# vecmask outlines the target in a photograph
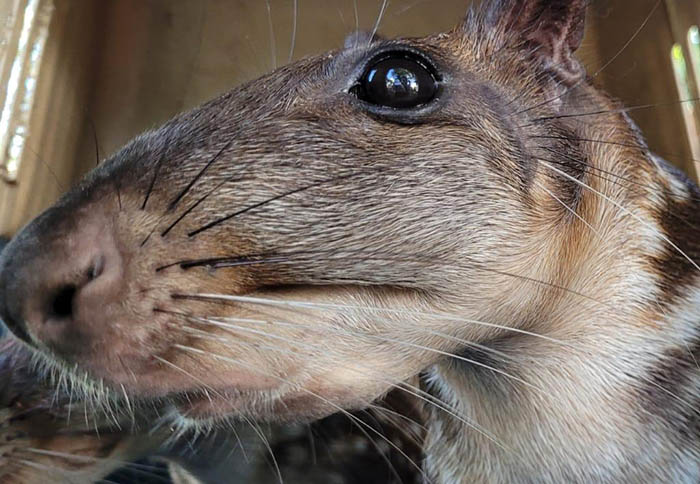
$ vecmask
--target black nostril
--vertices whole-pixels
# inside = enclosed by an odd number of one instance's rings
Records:
[[[70,284],[66,284],[61,287],[55,292],[53,297],[49,302],[48,315],[50,319],[69,319],[73,317],[75,309],[75,300],[78,290],[83,286],[99,277],[103,272],[105,265],[105,260],[103,256],[99,256],[93,260],[93,262],[87,269],[85,273],[85,279]]]
[[[58,318],[67,318],[72,317],[74,300],[77,289],[75,285],[67,285],[59,290],[55,296],[51,304],[51,316]]]
[[[93,280],[100,276],[104,270],[105,262],[105,256],[100,256],[95,259],[93,263],[90,267],[88,271],[88,279]]]

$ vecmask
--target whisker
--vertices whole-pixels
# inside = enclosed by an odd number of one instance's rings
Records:
[[[657,2],[634,33],[625,43],[620,50],[589,78],[594,79],[604,70],[623,54],[624,52],[638,36],[648,23],[658,8],[662,4],[662,0],[657,0]],[[549,104],[561,98],[586,81],[586,77],[583,78],[560,94],[535,105],[514,113],[513,115],[519,115]]]
[[[363,432],[363,433],[368,439],[376,449],[379,456],[385,463],[390,471],[397,480],[397,482],[401,482],[401,477],[388,457],[371,437],[367,433]],[[380,424],[374,418],[374,421],[377,425],[378,429],[377,432],[382,435],[382,428]],[[367,416],[372,416],[365,410],[360,411]],[[369,428],[373,428],[371,424],[367,424]],[[403,455],[407,458],[409,457],[406,454]],[[416,466],[418,464],[412,463]],[[398,449],[398,446],[394,447]],[[385,440],[389,440],[385,438]],[[410,458],[411,462],[413,462]]]
[[[600,239],[601,237],[600,233],[588,222],[573,209],[570,207],[542,184],[541,183],[537,183],[538,186],[548,194],[556,201],[561,205],[570,213],[575,217],[581,221],[587,227]]]
[[[66,191],[65,184],[61,182],[61,181],[57,174],[53,169],[49,163],[35,150],[27,144],[24,149],[28,149],[46,170],[51,176],[59,190],[60,194]]]
[[[269,334],[267,332],[219,321],[218,320],[185,315],[181,313],[175,313],[171,312],[168,314],[175,314],[186,317],[189,320],[204,324],[208,324],[225,329],[242,331],[294,344],[294,346],[304,347],[314,351],[318,349],[318,346],[301,343],[297,341],[292,342],[288,339],[281,336]],[[261,324],[266,324],[266,321],[230,318],[226,318],[226,320],[233,319],[240,322],[247,322]],[[271,323],[277,323],[279,322],[273,321]]]
[[[298,324],[286,321],[268,321],[240,318],[228,318],[215,319],[194,317],[190,317],[191,320],[199,322],[211,324],[215,326],[252,333],[275,339],[281,339],[287,342],[293,343],[285,338],[262,331],[253,330],[242,326],[228,323],[228,321],[232,321],[257,324],[272,324],[283,326],[299,327],[323,333],[327,331],[344,334],[357,335],[380,341],[393,343],[412,348],[418,349],[461,361],[483,368],[487,369],[542,393],[546,393],[544,390],[533,384],[499,369],[477,361],[458,355],[437,349],[414,343],[372,334],[367,334],[357,331],[353,331],[342,328],[318,328],[311,325]],[[294,345],[310,346],[294,341]]]
[[[342,25],[343,23],[344,30],[347,30],[347,24],[342,10],[340,5],[338,3],[340,2],[342,5],[342,0],[336,0],[336,10],[340,18]]]
[[[622,187],[629,188],[620,181],[643,188],[656,191],[658,187],[653,187],[636,181],[632,179],[619,175],[611,171],[602,169],[588,164],[587,162],[579,160],[567,153],[563,152],[547,147],[540,146],[539,148],[544,150],[550,153],[554,156],[563,156],[567,161],[565,162],[559,161],[549,158],[543,158],[535,157],[533,158],[566,167],[572,164],[579,166],[583,170],[592,171],[591,175],[596,176],[601,179]],[[606,175],[596,174],[595,171]]]
[[[197,182],[204,174],[216,161],[220,159],[222,154],[233,144],[233,140],[231,140],[222,147],[205,165],[188,184],[168,205],[167,211],[172,211]]]
[[[379,381],[386,383],[391,387],[405,392],[418,398],[458,419],[466,425],[486,437],[503,450],[513,452],[497,440],[489,433],[478,426],[473,422],[465,419],[460,415],[455,412],[443,402],[429,394],[411,385],[404,382],[397,383],[377,376],[371,371],[373,370],[359,363],[357,366],[365,369],[366,373]],[[666,393],[672,396],[680,402],[686,405],[691,409],[695,408],[691,404],[681,397],[675,394],[664,387],[653,382],[648,379],[642,378],[644,380],[649,381]],[[288,354],[298,354],[294,351],[273,346],[270,350]],[[257,346],[244,342],[228,339],[228,341],[257,348]],[[197,318],[186,316],[187,319],[200,321],[213,322],[207,318]],[[364,374],[354,367],[344,367],[357,373]],[[271,321],[271,323],[282,325],[286,322]],[[308,325],[296,325],[293,323],[288,323],[296,326],[308,328]],[[214,354],[201,350],[197,350],[202,354]],[[345,331],[346,334],[355,334],[351,331]],[[240,319],[243,321],[251,322],[251,320]],[[238,326],[234,329],[245,329]],[[276,379],[280,378],[267,374]],[[292,343],[293,341],[287,339],[286,341]],[[238,319],[236,318],[225,318],[228,319]]]
[[[67,482],[72,483],[77,483],[70,477],[69,472],[63,469],[57,467],[30,461],[25,459],[17,459],[16,462],[20,463],[26,466],[36,469],[44,471],[48,471],[53,473],[57,473],[63,477]]]
[[[368,47],[372,42],[377,32],[388,4],[388,0],[383,0],[379,13],[372,31],[367,43]]]
[[[170,231],[176,227],[180,222],[211,195],[227,183],[243,181],[246,178],[232,176],[222,181],[201,197],[180,214],[172,223],[161,232],[161,237],[166,237]],[[156,229],[155,225],[151,233]]]
[[[354,13],[355,25],[355,32],[359,32],[359,19],[358,4],[357,0],[353,0]],[[353,47],[357,49],[358,36],[355,36],[355,43]]]
[[[416,6],[417,5],[421,3],[424,3],[429,0],[416,0],[411,3],[393,12],[392,16],[399,16],[405,13]]]
[[[536,139],[547,139],[569,141],[577,141],[590,143],[605,144],[615,146],[633,148],[644,152],[649,151],[649,148],[643,145],[602,139],[585,138],[573,136],[545,135],[533,135],[529,138]],[[654,150],[654,153],[665,157],[674,158],[685,161],[700,162],[700,159],[690,157],[677,153],[662,152]]]
[[[636,111],[661,107],[675,106],[680,104],[698,102],[700,98],[690,98],[677,101],[662,103],[646,104],[616,109],[610,109],[587,112],[546,116],[530,119],[529,123],[519,126],[519,128],[524,128],[533,126],[540,122],[561,119],[582,117],[615,114],[627,113]]]
[[[620,56],[631,44],[639,35],[651,19],[656,11],[662,3],[662,0],[658,0],[640,25],[629,39],[625,43],[619,51],[591,76],[594,78],[600,74]]]
[[[293,26],[292,31],[290,52],[288,58],[288,63],[292,63],[291,62],[293,58],[296,41],[298,18],[297,20],[298,12],[298,0],[293,0],[293,18],[292,22]]]
[[[624,207],[614,200],[597,190],[566,173],[560,170],[543,160],[540,160],[544,166],[548,167],[555,172],[581,186],[591,191],[599,196],[633,218],[641,224],[651,230],[665,241],[672,247],[696,269],[700,272],[700,266],[683,251],[667,236],[659,231],[658,228],[645,221],[640,217]]]
[[[159,272],[179,265],[183,269],[188,269],[196,267],[206,267],[210,269],[216,269],[263,264],[295,262],[295,257],[311,255],[317,263],[319,260],[319,255],[325,254],[332,255],[342,254],[342,260],[350,260],[349,254],[360,254],[361,260],[380,260],[434,264],[437,259],[433,256],[414,256],[408,258],[400,254],[386,253],[379,253],[362,249],[354,250],[347,250],[335,249],[333,250],[299,251],[270,254],[264,253],[200,259],[189,259],[176,261],[157,267],[154,271]],[[525,276],[487,267],[482,263],[471,261],[468,256],[463,256],[460,261],[468,261],[469,265],[465,266],[451,260],[443,261],[458,267],[468,267],[473,269],[514,278],[522,281],[539,285],[579,297],[596,303],[602,306],[615,309],[604,302],[588,295],[557,284]]]
[[[275,473],[279,483],[283,484],[283,479],[280,467],[274,454],[272,447],[262,431],[255,423],[246,418],[245,417],[245,421],[249,424],[251,428],[261,440],[271,458]]]
[[[565,167],[568,166],[569,162],[582,166],[587,170],[591,170],[588,174],[615,185],[628,189],[631,188],[621,183],[622,180],[640,188],[644,188],[648,190],[645,194],[637,190],[633,192],[641,196],[651,196],[649,192],[656,191],[665,192],[667,196],[679,199],[683,201],[688,200],[700,201],[700,198],[690,197],[686,198],[661,187],[652,187],[624,177],[619,176],[611,172],[587,165],[586,163],[574,159],[568,155],[544,148],[542,148],[553,153],[553,155],[562,155],[570,161],[565,162],[557,161],[551,158],[533,157],[533,159],[546,162]],[[697,226],[687,219],[673,212],[668,212],[668,216],[672,217],[684,225],[693,228]],[[597,171],[607,174],[608,176],[594,173]]]
[[[405,382],[397,382],[377,376],[370,368],[357,362],[353,363],[366,371],[363,373],[355,367],[344,366],[344,368],[364,375],[370,375],[377,380],[386,384],[391,387],[409,394],[450,415],[492,442],[504,451],[517,455],[514,451],[498,441],[498,439],[481,426],[474,422],[459,414],[455,408],[430,394],[412,385]],[[276,352],[295,355],[297,352],[280,348],[277,346],[271,346],[266,349]],[[258,347],[246,342],[229,339],[224,339],[224,342],[234,342],[241,345],[259,349]]]
[[[271,10],[270,0],[266,0],[266,4],[268,19],[269,30],[271,51],[272,65],[273,70],[277,68],[276,40],[275,38],[274,29]]]
[[[184,374],[192,379],[206,389],[208,385],[200,379],[183,369],[177,365],[155,354],[151,356],[158,361]],[[219,394],[215,389],[211,388],[211,390],[225,400],[224,396]],[[210,403],[213,403],[210,396],[208,392],[204,395],[206,395]]]
[[[154,172],[150,182],[145,196],[141,206],[141,210],[145,210],[146,207],[156,183],[157,178],[164,160],[169,150],[168,149],[170,145],[170,140],[171,136],[169,135],[163,144],[160,155],[157,160],[154,168]]]
[[[444,313],[430,313],[418,311],[367,306],[325,303],[316,303],[294,300],[281,300],[255,297],[200,293],[194,294],[173,294],[172,297],[176,299],[202,299],[219,300],[244,303],[285,307],[316,309],[336,309],[341,310],[346,309],[422,317],[429,317],[447,321],[462,322],[521,334],[538,338],[567,347],[572,347],[571,344],[545,335],[478,320],[470,319]]]
[[[133,471],[166,482],[170,481],[155,472],[160,469],[156,466],[136,463],[112,458],[98,457],[73,454],[59,451],[35,448],[26,448],[25,451],[35,454],[72,460],[77,462],[90,463],[104,462],[127,468]]]
[[[248,206],[237,211],[208,223],[201,227],[188,233],[188,237],[193,237],[203,232],[219,225],[233,218],[255,209],[291,195],[305,191],[309,189],[314,188],[327,183],[344,180],[353,176],[357,176],[360,173],[352,173],[352,174],[335,177],[331,179],[318,182],[291,190],[285,192],[262,201]]]
[[[320,400],[369,430],[377,435],[398,452],[418,470],[426,481],[432,483],[421,467],[417,464],[397,446],[382,434],[375,429],[333,402],[312,391],[302,387],[298,387],[297,390],[310,395]],[[246,364],[239,360],[208,352],[192,347],[176,344],[172,346],[183,351],[200,354],[246,367],[255,372],[282,382],[289,385],[292,384],[287,379],[265,372],[254,366]],[[369,435],[365,434],[370,441]]]
[[[381,405],[374,404],[370,404],[369,408],[374,411],[378,411],[381,413],[386,413],[394,417],[398,420],[402,420],[409,424],[418,426],[421,430],[426,431],[427,429],[424,424],[418,422],[406,415],[404,415],[394,410]],[[396,427],[400,427],[397,424]]]

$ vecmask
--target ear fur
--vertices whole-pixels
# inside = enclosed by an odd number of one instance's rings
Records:
[[[493,0],[488,3],[485,15],[486,24],[499,29],[502,35],[517,39],[524,48],[533,52],[533,56],[542,60],[545,66],[556,73],[565,84],[573,84],[583,76],[583,68],[573,55],[583,40],[586,8],[590,0]]]

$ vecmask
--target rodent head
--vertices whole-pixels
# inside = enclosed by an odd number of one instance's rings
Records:
[[[463,341],[486,341],[504,334],[495,326],[475,322],[492,321],[515,327],[529,321],[544,303],[545,288],[526,284],[526,279],[556,280],[561,246],[573,232],[588,234],[582,221],[570,212],[585,213],[586,199],[575,181],[585,176],[585,156],[568,142],[532,140],[576,131],[579,120],[557,117],[605,100],[585,81],[582,67],[571,57],[583,37],[584,0],[490,2],[450,32],[419,39],[376,40],[291,64],[244,85],[135,139],[23,230],[6,249],[0,262],[2,312],[15,334],[64,365],[84,370],[110,387],[133,398],[168,398],[187,416],[202,418],[236,413],[279,418],[313,417],[366,403],[463,346]],[[543,167],[539,160],[551,158],[550,148],[569,153],[557,166],[569,179]]]

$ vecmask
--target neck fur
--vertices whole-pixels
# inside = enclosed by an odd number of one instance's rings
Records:
[[[428,390],[472,425],[431,407],[425,448],[427,472],[436,483],[518,482],[698,482],[700,471],[700,269],[695,261],[700,261],[700,192],[692,182],[646,149],[633,124],[619,112],[603,122],[589,123],[575,132],[580,139],[608,141],[619,145],[588,142],[581,145],[595,171],[589,169],[578,215],[591,226],[579,223],[557,239],[546,259],[559,261],[545,280],[555,280],[560,290],[551,286],[540,299],[523,292],[522,299],[537,307],[526,329],[550,339],[520,334],[489,342],[493,352],[468,352],[463,355],[497,371],[454,360],[442,362],[427,372],[423,380]]]

